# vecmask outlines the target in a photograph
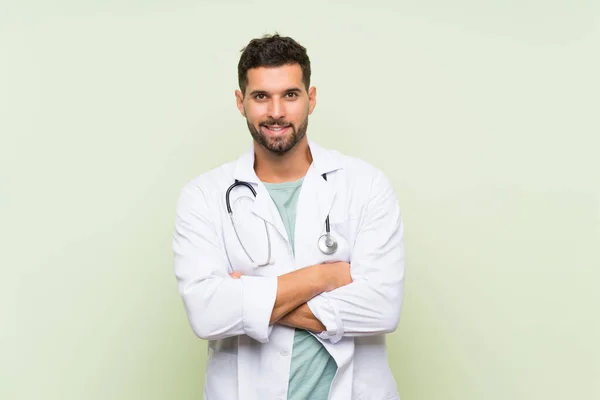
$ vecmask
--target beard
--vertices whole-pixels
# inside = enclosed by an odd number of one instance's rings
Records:
[[[284,120],[278,120],[270,119],[259,124],[259,128],[257,128],[247,120],[247,126],[254,140],[264,148],[273,153],[283,155],[294,147],[306,134],[308,123],[308,116],[304,121],[297,129],[295,125]],[[289,127],[291,132],[285,136],[274,137],[270,137],[262,133],[260,128],[265,125],[274,126]]]

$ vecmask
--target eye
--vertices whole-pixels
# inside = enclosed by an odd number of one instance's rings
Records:
[[[298,96],[298,94],[294,92],[290,92],[286,94],[286,97],[289,98],[297,98]]]
[[[256,94],[254,97],[254,99],[258,100],[262,100],[266,99],[266,95],[264,94]]]

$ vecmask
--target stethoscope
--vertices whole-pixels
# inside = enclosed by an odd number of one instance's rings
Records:
[[[230,204],[230,193],[235,187],[244,186],[250,190],[256,199],[257,194],[254,188],[247,182],[237,180],[227,189],[225,197],[227,210],[229,215],[237,238],[244,251],[252,263],[260,267],[268,265],[272,263],[271,256],[271,241],[266,221],[263,220],[267,237],[268,251],[267,261],[261,264],[255,262],[244,245],[237,230],[232,210]],[[328,214],[325,221],[325,225],[326,233],[320,236],[317,243],[319,250],[323,253],[329,255],[333,254],[337,251],[338,245],[337,241],[331,234],[330,229],[329,214]],[[321,175],[326,182],[328,180],[325,173]]]

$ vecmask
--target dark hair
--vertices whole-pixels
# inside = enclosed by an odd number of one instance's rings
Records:
[[[244,95],[248,83],[247,72],[249,69],[261,67],[275,67],[292,64],[299,64],[301,68],[303,76],[303,82],[308,92],[311,73],[310,61],[305,48],[290,37],[283,37],[276,33],[273,35],[266,35],[259,39],[253,39],[243,50],[238,65],[238,79],[240,90]]]

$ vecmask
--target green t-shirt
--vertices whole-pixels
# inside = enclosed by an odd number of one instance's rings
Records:
[[[319,341],[306,330],[296,329],[294,337],[288,393],[288,400],[327,400],[331,384],[337,369],[335,361]],[[294,250],[294,237],[296,214],[296,206],[303,179],[296,181],[276,184],[264,183],[280,214],[288,235],[293,252]]]

